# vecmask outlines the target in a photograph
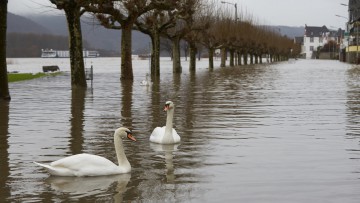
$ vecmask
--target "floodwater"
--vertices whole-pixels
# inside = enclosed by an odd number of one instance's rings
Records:
[[[206,68],[207,60],[200,61],[197,72],[192,74],[187,71],[187,62],[183,62],[183,75],[172,75],[171,60],[162,60],[161,80],[148,87],[141,86],[140,82],[148,71],[148,61],[134,61],[134,83],[120,83],[120,58],[98,58],[87,61],[87,66],[94,65],[94,83],[87,90],[77,89],[71,90],[69,74],[9,84],[12,100],[9,105],[0,102],[0,202],[67,202],[71,201],[104,202],[297,202],[360,202],[360,67],[334,61],[300,60],[267,65],[218,68],[211,72]],[[47,163],[69,155],[83,152],[100,155],[116,162],[112,136],[115,129],[121,126],[126,126],[132,129],[137,142],[124,141],[125,151],[133,170],[130,174],[101,177],[64,178],[50,176],[32,161]],[[172,100],[175,104],[174,127],[182,138],[181,145],[160,146],[149,143],[149,136],[155,127],[165,125],[166,116],[162,109],[166,100]],[[58,64],[61,70],[69,71],[67,59],[13,59],[8,66],[9,71],[40,72],[41,66]]]

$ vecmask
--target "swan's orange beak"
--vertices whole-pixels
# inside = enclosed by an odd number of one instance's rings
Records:
[[[138,141],[134,138],[136,137],[133,137],[131,133],[128,133],[127,136],[127,138],[133,141]]]
[[[169,110],[170,108],[170,106],[166,104],[164,107],[164,110],[163,111],[165,112]]]

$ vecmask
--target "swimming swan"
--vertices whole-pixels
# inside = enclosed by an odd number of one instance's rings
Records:
[[[34,163],[45,168],[51,175],[60,176],[93,176],[112,175],[116,174],[129,173],[131,170],[131,166],[126,157],[123,147],[122,138],[126,137],[131,140],[136,141],[136,139],[132,136],[132,132],[128,128],[121,127],[116,130],[114,134],[114,143],[119,166],[105,158],[100,156],[89,154],[79,154],[63,158],[59,160],[53,162],[48,165],[42,164],[35,162]]]
[[[157,127],[155,128],[150,136],[150,141],[155,143],[164,144],[172,144],[179,143],[180,141],[180,137],[176,131],[173,127],[173,121],[174,109],[175,107],[173,102],[169,101],[168,100],[165,104],[164,110],[165,112],[166,110],[167,114],[166,126],[162,127]]]
[[[146,79],[141,81],[140,84],[142,86],[151,86],[152,84],[152,82],[151,81],[148,73],[146,73]]]

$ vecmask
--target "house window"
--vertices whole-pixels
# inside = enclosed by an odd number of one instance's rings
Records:
[[[323,43],[323,37],[319,37],[319,42],[322,43]]]
[[[310,42],[313,43],[314,42],[314,38],[312,37],[310,37]]]
[[[310,51],[314,51],[314,46],[310,46]]]

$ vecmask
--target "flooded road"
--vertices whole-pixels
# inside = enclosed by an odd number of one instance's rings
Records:
[[[11,101],[9,105],[0,102],[0,199],[6,202],[64,202],[73,201],[106,202],[304,202],[360,202],[360,68],[335,61],[301,60],[269,65],[217,68],[211,72],[206,68],[207,60],[200,62],[196,73],[188,73],[187,63],[183,62],[184,74],[172,75],[171,60],[162,61],[161,80],[148,87],[139,85],[148,70],[148,61],[134,61],[134,83],[120,83],[120,59],[97,58],[90,62],[94,65],[94,77],[93,88],[71,90],[69,74],[10,84]],[[76,153],[89,153],[103,156],[116,163],[116,158],[113,141],[113,131],[120,126],[126,126],[132,129],[137,142],[124,141],[125,152],[132,167],[132,173],[114,176],[70,178],[50,176],[32,161],[47,163]],[[165,125],[166,115],[162,110],[167,99],[175,103],[174,127],[183,141],[178,145],[163,146],[149,143],[149,136],[155,127]],[[40,72],[44,63],[52,62],[61,64],[60,70],[70,70],[66,61],[45,61],[41,59],[19,59],[7,67],[9,71],[25,69]]]

